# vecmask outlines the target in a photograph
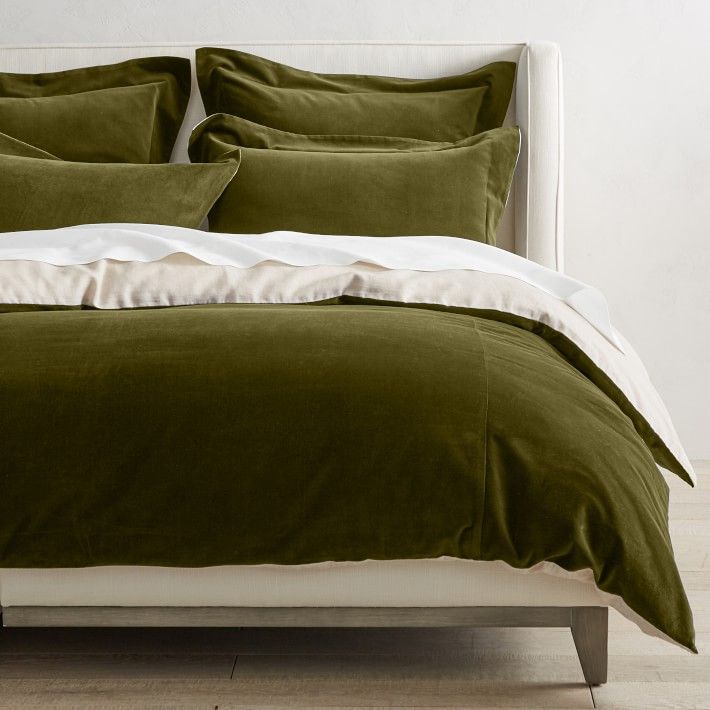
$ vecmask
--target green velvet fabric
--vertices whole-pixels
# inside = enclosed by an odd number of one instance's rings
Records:
[[[229,113],[266,125],[291,132],[311,134],[350,134],[399,136],[433,140],[455,141],[502,125],[510,99],[515,75],[515,63],[497,62],[462,75],[423,80],[346,74],[320,74],[301,70],[240,51],[208,47],[198,49],[196,55],[197,76],[207,114]]]
[[[151,223],[196,228],[201,225],[211,207],[236,173],[239,165],[238,157],[218,164],[145,164],[65,162],[29,145],[0,134],[0,232],[53,228],[94,223]]]
[[[192,160],[211,163],[241,154],[240,174],[210,212],[210,231],[240,233],[260,233],[284,229],[310,233],[384,236],[407,235],[442,235],[462,237],[494,244],[497,228],[504,209],[518,155],[520,137],[518,128],[499,128],[453,143],[434,143],[402,138],[363,136],[299,135],[261,126],[234,116],[216,113],[197,126],[191,137],[189,152]]]
[[[45,150],[65,160],[85,162],[168,162],[186,109],[190,93],[190,63],[188,59],[173,57],[146,57],[115,64],[38,74],[0,73],[0,131]]]
[[[74,567],[117,564],[187,566],[452,557],[503,561],[522,569],[547,559],[567,570],[591,569],[601,590],[620,595],[633,610],[680,643],[694,650],[692,617],[673,556],[667,525],[668,491],[637,420],[615,388],[595,385],[593,366],[561,335],[518,317],[503,314],[370,303],[341,299],[317,305],[222,305],[110,311],[38,309],[0,314],[0,480],[0,567]]]
[[[50,160],[60,160],[57,156],[51,154],[43,150],[25,142],[0,132],[0,156],[12,156],[27,157],[42,158]]]
[[[0,98],[0,130],[54,154],[63,159],[84,162],[116,162],[151,163],[152,137],[159,91],[159,83],[129,87],[120,87],[59,96],[31,98]],[[70,142],[67,138],[67,132],[74,137]]]

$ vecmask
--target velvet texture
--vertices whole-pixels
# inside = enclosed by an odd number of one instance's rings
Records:
[[[444,555],[467,559],[502,560],[522,569],[547,559],[568,570],[591,568],[601,589],[622,596],[630,607],[675,640],[693,650],[692,618],[674,560],[667,525],[668,489],[638,428],[638,415],[627,416],[615,388],[594,385],[595,369],[567,339],[541,325],[501,313],[367,303],[343,299],[317,305],[221,305],[114,311],[38,309],[0,314],[0,429],[1,434],[0,567],[74,567],[117,564],[187,566],[272,563],[299,564],[330,560],[435,558]]]
[[[497,62],[459,76],[423,80],[344,74],[321,74],[305,71],[236,50],[216,48],[200,48],[196,54],[197,77],[207,114],[228,113],[262,124],[291,132],[311,134],[351,134],[399,136],[433,140],[455,141],[502,125],[512,91],[516,65],[511,62]]]
[[[238,158],[218,164],[171,164],[151,165],[115,163],[83,163],[62,161],[34,147],[0,134],[0,232],[53,228],[94,223],[151,223],[196,228],[202,224],[210,208],[236,173],[239,165]]]
[[[217,114],[203,121],[192,133],[189,152],[193,161],[210,162],[228,159],[239,153],[242,161],[239,178],[232,183],[210,213],[210,231],[238,233],[260,233],[284,229],[311,233],[383,236],[406,235],[442,235],[462,237],[494,244],[497,227],[503,212],[518,155],[520,136],[517,128],[499,128],[453,143],[434,143],[402,138],[363,136],[298,135],[261,126],[231,115]]]
[[[65,160],[88,162],[168,162],[186,109],[190,93],[190,63],[188,59],[173,57],[147,57],[115,64],[39,74],[20,74],[0,73],[0,132],[34,145]]]
[[[56,156],[25,142],[0,132],[0,156],[12,156],[27,157],[42,158],[50,160],[60,160]]]

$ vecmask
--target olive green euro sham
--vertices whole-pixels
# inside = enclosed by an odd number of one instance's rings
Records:
[[[163,164],[159,165],[82,163],[62,161],[53,156],[45,157],[42,152],[18,141],[11,141],[0,136],[0,232],[46,229],[91,223],[139,222],[199,228],[213,204],[238,170],[238,159],[218,164]],[[4,145],[11,155],[1,154]]]
[[[114,162],[151,163],[153,131],[159,94],[159,83],[97,90],[67,95],[32,98],[0,98],[0,129],[5,133],[55,154],[62,159],[84,162]]]
[[[65,160],[88,162],[125,162],[144,163],[169,161],[190,95],[190,63],[188,59],[173,57],[146,57],[115,64],[38,74],[0,73],[0,132],[34,145]]]
[[[217,114],[203,121],[192,133],[189,151],[192,160],[209,163],[241,155],[240,174],[210,211],[210,231],[238,233],[260,233],[284,229],[310,233],[382,236],[409,235],[446,235],[463,237],[494,244],[497,227],[504,209],[518,156],[520,136],[517,128],[499,128],[453,143],[431,142],[401,138],[365,136],[301,135],[264,127],[234,116]]]
[[[496,62],[462,75],[431,79],[412,79],[346,74],[321,74],[305,71],[247,53],[230,49],[205,47],[197,50],[196,63],[198,82],[207,114],[228,113],[262,124],[291,132],[311,134],[350,134],[398,136],[434,140],[455,141],[502,125],[511,96],[515,73],[515,62]]]

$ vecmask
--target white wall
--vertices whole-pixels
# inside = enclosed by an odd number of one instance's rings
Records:
[[[0,0],[0,44],[83,42],[176,41],[214,43],[222,41],[325,39],[517,41],[527,39],[550,39],[561,44],[565,75],[566,129],[566,256],[568,273],[601,288],[609,299],[614,321],[639,350],[674,419],[691,457],[710,459],[710,143],[710,82],[708,78],[710,7],[709,0],[427,0],[91,0]]]

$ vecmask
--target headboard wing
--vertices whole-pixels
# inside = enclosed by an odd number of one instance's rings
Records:
[[[377,43],[359,42],[245,43],[203,42],[186,44],[94,45],[50,45],[30,47],[16,46],[0,47],[0,71],[32,73],[111,63],[139,56],[168,54],[193,58],[195,48],[206,45],[232,47],[313,71],[366,73],[410,77],[434,77],[461,73],[489,62],[502,60],[518,62],[517,83],[506,122],[521,126],[523,140],[515,184],[497,236],[499,245],[551,268],[562,270],[562,103],[560,57],[556,44],[544,42],[502,44],[468,43]],[[173,158],[178,161],[187,160],[186,147],[190,131],[205,115],[195,85]]]

